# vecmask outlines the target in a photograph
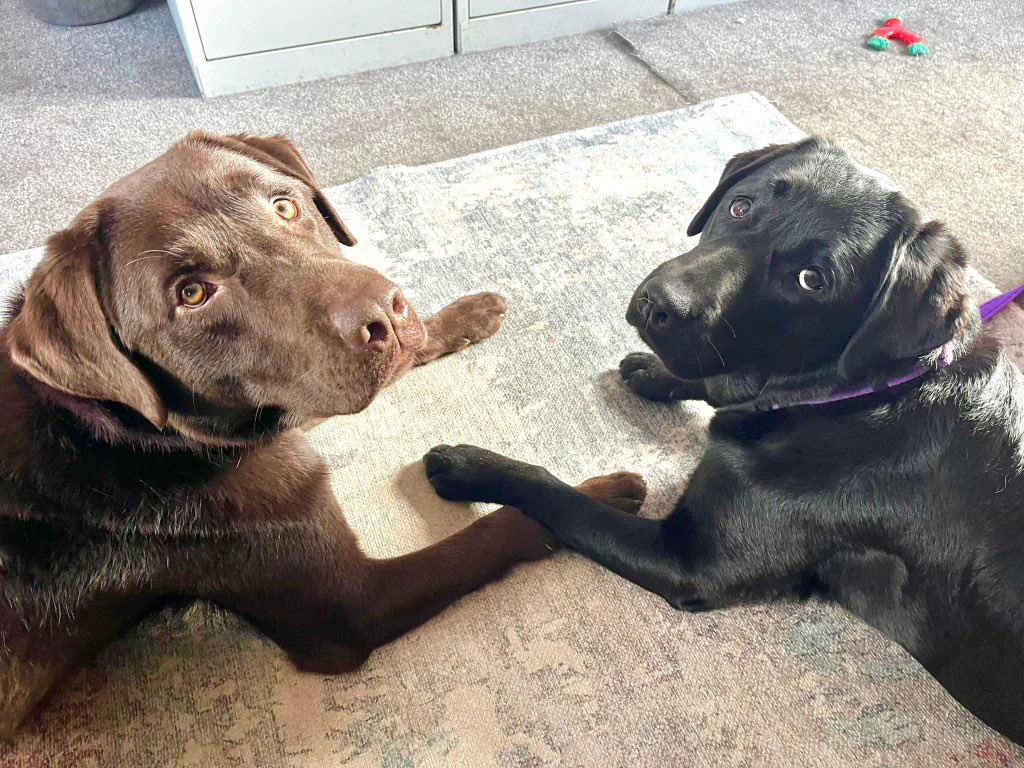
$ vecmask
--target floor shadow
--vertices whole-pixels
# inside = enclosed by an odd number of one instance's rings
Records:
[[[401,494],[412,506],[429,531],[431,542],[438,541],[457,532],[479,517],[474,505],[446,501],[438,496],[428,482],[421,462],[417,461],[407,465],[400,469],[395,480],[396,486]],[[484,509],[484,505],[479,505],[479,509]]]
[[[632,392],[621,379],[617,369],[611,369],[599,374],[596,384],[603,400],[610,410],[624,418],[630,425],[643,434],[656,438],[663,436],[669,431],[681,429],[706,430],[711,415],[713,411],[707,404],[697,401],[682,401],[670,403],[663,403],[647,400]]]

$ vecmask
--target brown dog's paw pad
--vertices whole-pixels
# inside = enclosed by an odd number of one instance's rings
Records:
[[[647,487],[643,477],[636,473],[622,471],[588,479],[578,486],[579,490],[594,498],[598,499],[622,511],[633,514],[637,513],[646,497]]]

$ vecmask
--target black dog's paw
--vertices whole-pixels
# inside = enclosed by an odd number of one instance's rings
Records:
[[[619,363],[619,370],[620,374],[624,380],[628,380],[631,374],[640,370],[645,370],[654,365],[660,364],[660,360],[654,354],[647,352],[634,352],[626,355]]]
[[[673,395],[673,391],[680,382],[667,369],[658,357],[650,353],[630,353],[620,362],[619,369],[620,375],[629,388],[638,395],[647,399],[666,402],[676,399]]]
[[[509,478],[517,474],[516,470],[525,465],[496,453],[470,445],[447,446],[440,445],[433,448],[424,456],[423,461],[428,480],[439,496],[451,501],[477,501],[497,503],[509,503],[505,497]]]

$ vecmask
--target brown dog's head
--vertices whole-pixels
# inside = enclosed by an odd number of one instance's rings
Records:
[[[356,412],[366,407],[378,391],[409,365],[425,339],[424,328],[398,288],[376,271],[343,259],[338,243],[351,246],[356,241],[318,187],[307,164],[289,141],[281,137],[219,136],[196,131],[150,163],[115,183],[64,230],[49,238],[45,258],[26,285],[24,300],[8,327],[8,345],[13,360],[30,375],[63,395],[97,402],[128,420],[139,414],[158,429],[171,428],[191,438],[242,438],[300,420]]]

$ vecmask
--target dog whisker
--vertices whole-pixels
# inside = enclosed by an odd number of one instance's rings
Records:
[[[313,371],[313,367],[304,373],[297,377],[291,384],[291,386],[294,386],[306,376]]]
[[[723,370],[726,366],[724,360],[719,350],[715,344],[708,338],[708,343],[714,350],[718,356],[720,360]]]
[[[257,434],[258,420],[263,407],[262,405],[257,405],[254,416],[253,428],[253,432],[254,438]]]
[[[728,326],[735,340],[737,337],[735,330],[729,321],[723,315],[721,318],[724,323]]]

